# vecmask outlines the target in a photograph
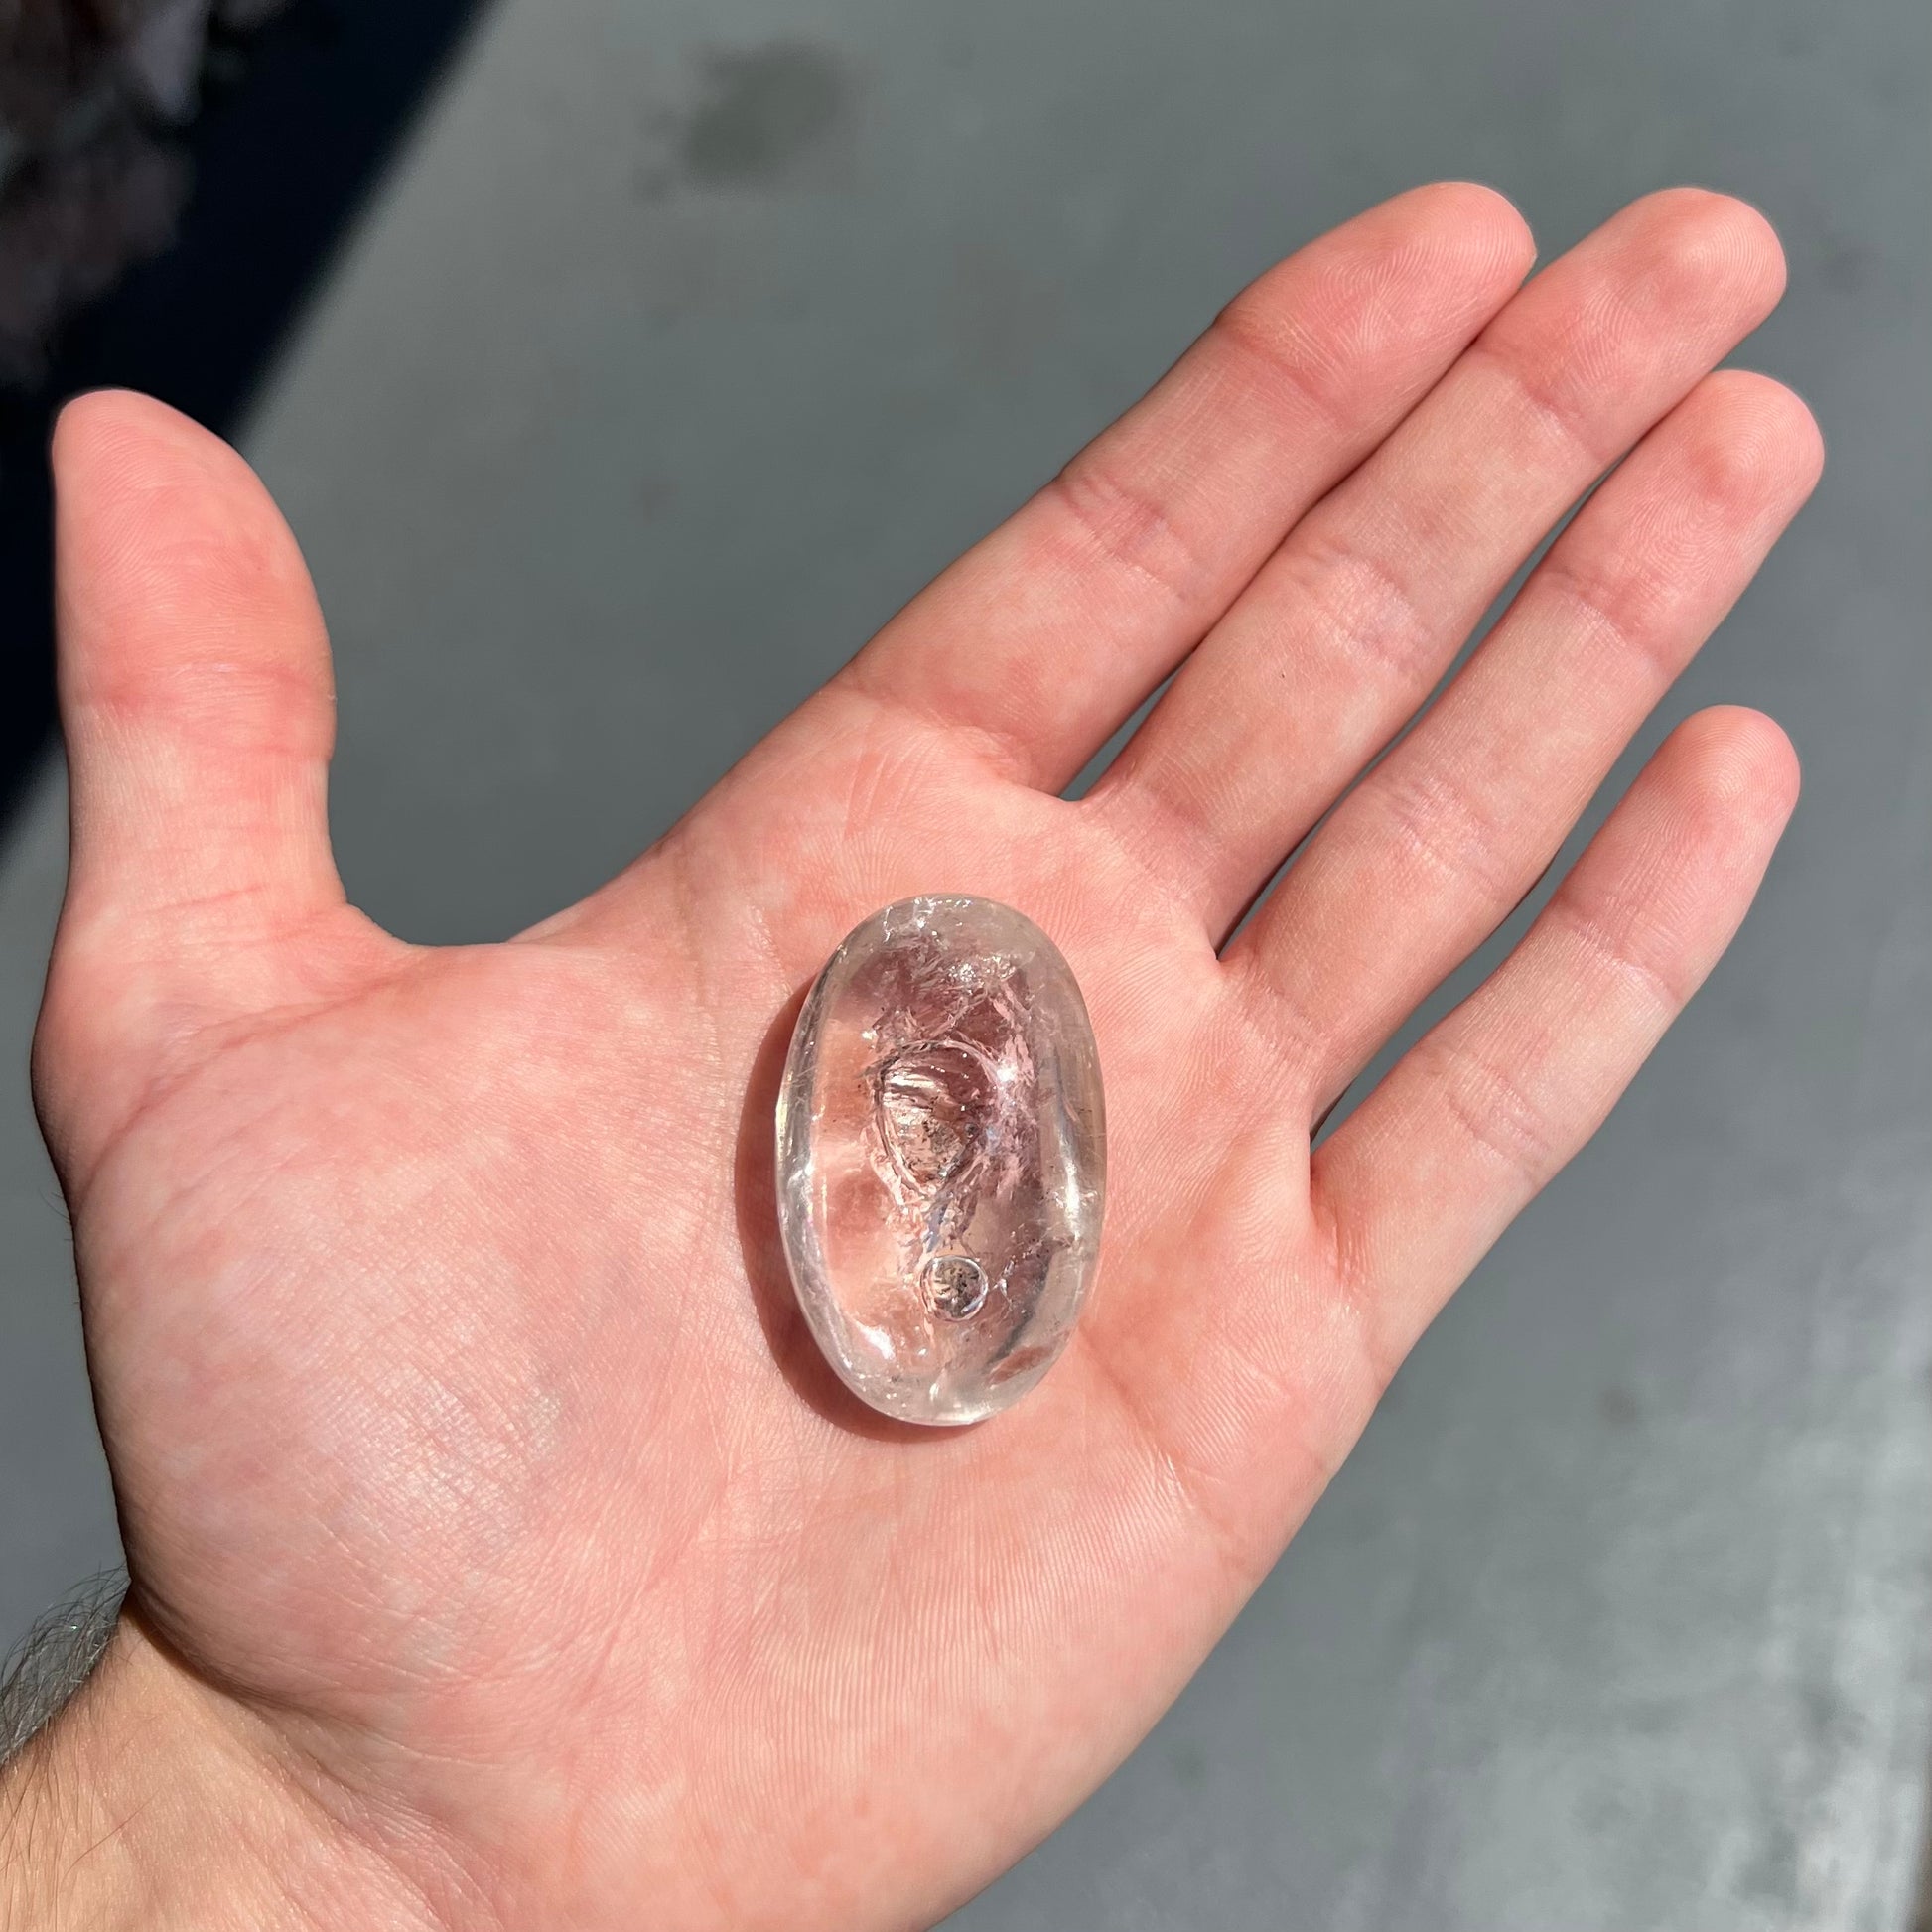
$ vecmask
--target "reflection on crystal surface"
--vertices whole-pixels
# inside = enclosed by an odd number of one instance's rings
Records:
[[[836,950],[806,1001],[793,1037],[778,1104],[778,1195],[785,1250],[801,1306],[826,1358],[861,1399],[895,1418],[935,1425],[973,1422],[1012,1404],[1046,1372],[1065,1344],[1096,1267],[1103,1205],[1105,1154],[1101,1082],[1092,1029],[1071,970],[1047,937],[1022,914],[986,898],[924,896],[891,905],[864,922]]]

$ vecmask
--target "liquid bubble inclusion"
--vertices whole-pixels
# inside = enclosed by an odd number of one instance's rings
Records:
[[[1072,971],[1047,936],[1021,913],[987,898],[930,896],[899,901],[866,919],[835,951],[807,998],[792,1038],[777,1110],[778,1203],[786,1257],[802,1311],[827,1360],[862,1401],[900,1420],[930,1424],[971,1423],[1009,1406],[1041,1378],[1065,1346],[1097,1266],[1105,1181],[1104,1108],[1095,1038]]]

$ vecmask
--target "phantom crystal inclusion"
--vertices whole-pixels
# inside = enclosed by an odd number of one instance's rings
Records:
[[[873,1408],[903,1421],[935,1425],[969,1424],[1007,1408],[1040,1380],[1066,1345],[1097,1265],[1105,1186],[1104,1109],[1095,1037],[1073,973],[1047,936],[1018,911],[982,897],[932,896],[900,900],[866,919],[834,952],[805,1002],[791,1043],[777,1108],[777,1192],[784,1248],[799,1303],[822,1352],[847,1386]]]

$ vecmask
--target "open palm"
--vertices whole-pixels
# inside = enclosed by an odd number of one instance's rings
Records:
[[[1739,204],[1684,190],[1639,203],[1534,281],[1522,222],[1486,190],[1447,185],[1403,196],[1316,242],[1250,288],[1140,406],[933,586],[621,878],[506,945],[428,951],[388,938],[345,903],[329,853],[323,785],[333,718],[322,624],[292,541],[236,457],[157,404],[104,395],[71,407],[58,434],[63,701],[73,777],[75,857],[37,1052],[40,1104],[73,1212],[91,1360],[134,1581],[118,1670],[146,1674],[297,1820],[265,1833],[287,1908],[329,1924],[897,1928],[937,1917],[1043,1835],[1142,1735],[1282,1550],[1420,1330],[1508,1220],[1589,1133],[1736,927],[1796,794],[1795,762],[1778,729],[1750,712],[1703,713],[1670,738],[1508,961],[1311,1154],[1312,1126],[1397,1026],[1529,890],[1641,719],[1737,594],[1816,478],[1819,445],[1803,405],[1765,378],[1706,372],[1776,301],[1782,265],[1767,227]],[[791,1016],[826,952],[866,912],[916,892],[980,893],[1020,906],[1061,946],[1087,994],[1108,1088],[1110,1204],[1098,1287],[1064,1360],[1017,1409],[970,1431],[916,1431],[859,1409],[815,1355],[785,1284],[772,1203],[770,1107]],[[1436,707],[1357,784],[1545,531],[1631,446]],[[1058,793],[1171,672],[1173,684],[1089,796]],[[1242,914],[1327,813],[1254,919]]]

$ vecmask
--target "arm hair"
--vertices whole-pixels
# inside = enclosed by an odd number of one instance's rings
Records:
[[[0,1668],[0,1767],[16,1756],[60,1712],[92,1674],[112,1636],[127,1587],[125,1573],[113,1569],[90,1578],[37,1621]]]

